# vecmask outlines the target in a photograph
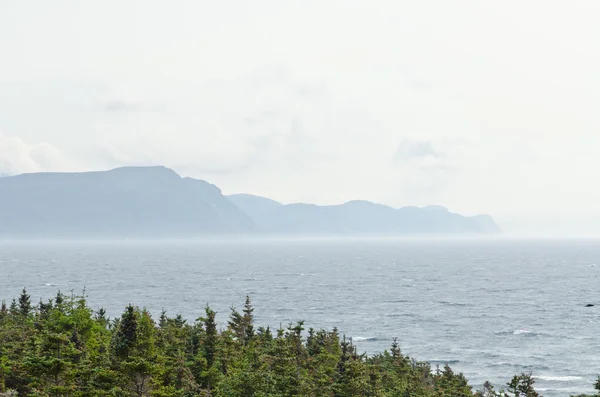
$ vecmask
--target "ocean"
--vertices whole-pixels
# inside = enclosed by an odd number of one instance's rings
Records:
[[[171,315],[181,314],[191,322],[201,315],[207,303],[218,312],[219,324],[225,326],[230,306],[242,307],[245,295],[249,294],[254,304],[257,324],[277,328],[304,319],[306,327],[337,329],[352,340],[360,352],[375,353],[388,349],[396,336],[404,353],[440,366],[448,363],[454,370],[463,372],[476,390],[488,379],[498,388],[506,384],[515,373],[531,372],[542,395],[549,397],[590,392],[600,369],[600,241],[490,238],[418,239],[331,239],[196,241],[0,242],[0,299],[11,300],[26,286],[34,301],[55,297],[57,291],[79,293],[85,288],[91,307],[105,307],[110,316],[118,316],[128,303],[144,306],[157,316],[163,308]]]

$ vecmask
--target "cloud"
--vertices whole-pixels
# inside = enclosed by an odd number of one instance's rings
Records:
[[[107,112],[117,112],[132,111],[137,109],[138,108],[134,105],[120,100],[109,100],[111,101],[107,101],[104,105],[104,110]]]
[[[109,166],[157,164],[166,165],[188,176],[205,177],[220,176],[219,180],[247,179],[251,172],[255,178],[276,173],[288,180],[283,174],[296,170],[301,171],[311,167],[322,153],[328,151],[329,144],[322,144],[324,139],[337,143],[346,137],[346,132],[332,138],[332,132],[348,118],[342,115],[334,121],[335,109],[323,117],[315,110],[332,108],[328,102],[325,87],[316,83],[307,84],[298,81],[284,70],[265,69],[249,75],[205,85],[195,84],[180,86],[176,83],[150,88],[131,80],[123,87],[112,87],[104,98],[119,98],[119,100],[103,101],[107,114],[97,118],[94,125],[97,133],[95,158]]]
[[[11,136],[0,133],[0,173],[11,175],[34,172],[55,171],[59,170],[63,164],[63,159],[61,153],[55,148],[49,144],[44,142],[33,144],[29,144],[23,140],[15,136]]]
[[[259,169],[270,172],[275,165],[282,169],[304,167],[314,159],[313,149],[316,144],[314,137],[307,133],[298,119],[285,113],[256,117],[251,120],[245,119],[236,120],[232,115],[227,122],[215,122],[212,134],[205,126],[204,139],[193,139],[194,131],[188,131],[189,126],[184,126],[176,132],[178,137],[190,136],[189,139],[173,139],[175,135],[166,134],[162,132],[168,129],[168,125],[162,126],[158,123],[153,133],[147,133],[150,128],[143,128],[144,132],[131,138],[114,136],[107,138],[97,153],[104,163],[112,167],[143,165],[166,165],[186,175],[200,177],[222,176],[241,177]]]
[[[465,154],[468,146],[466,142],[447,139],[404,138],[400,143],[393,157],[393,177],[395,181],[395,194],[402,199],[402,204],[409,204],[414,201],[423,204],[439,204],[443,202],[449,189],[456,181],[458,176],[463,175],[465,170]]]
[[[116,138],[108,139],[98,151],[103,162],[111,167],[153,165],[165,165],[187,176],[203,177],[209,175],[224,175],[244,172],[260,160],[260,154],[267,148],[238,141],[231,141],[225,137],[213,139],[209,141],[191,142],[187,140],[166,140],[162,134],[142,134],[132,138]]]
[[[404,139],[399,145],[394,157],[395,161],[399,162],[412,161],[416,159],[422,159],[429,158],[438,159],[443,157],[443,153],[435,150],[432,141],[420,140]]]

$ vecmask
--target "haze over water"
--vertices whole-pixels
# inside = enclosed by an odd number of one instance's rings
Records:
[[[600,245],[597,240],[421,239],[326,239],[322,240],[262,240],[145,242],[0,242],[0,267],[5,277],[0,278],[1,299],[12,299],[25,285],[34,300],[53,298],[58,290],[79,292],[85,285],[92,307],[105,306],[110,316],[118,316],[128,302],[148,307],[156,316],[163,307],[172,315],[180,313],[190,321],[200,316],[207,302],[219,312],[218,321],[224,327],[230,305],[242,306],[244,296],[249,293],[255,305],[257,324],[276,328],[291,321],[304,320],[306,327],[327,328],[337,327],[354,341],[360,351],[374,353],[389,348],[392,337],[398,337],[404,353],[418,359],[442,365],[448,362],[456,371],[463,371],[475,389],[488,379],[498,388],[519,372],[533,372],[541,393],[548,397],[589,392],[600,370],[600,358],[595,352],[600,342],[600,307],[584,307],[588,303],[599,303],[600,267]]]

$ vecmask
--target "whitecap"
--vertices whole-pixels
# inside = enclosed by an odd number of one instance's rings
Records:
[[[489,366],[493,367],[502,366],[512,366],[516,365],[514,363],[502,361],[503,362],[495,362],[489,365]]]
[[[52,283],[47,283],[44,285],[48,287],[53,286],[58,286],[58,284]]]
[[[514,335],[526,334],[530,334],[533,332],[529,330],[519,329],[513,332]]]
[[[515,362],[510,362],[502,361],[500,362],[495,362],[491,364],[488,365],[491,367],[505,367],[503,366],[519,368],[522,370],[524,369],[531,370],[547,370],[551,369],[547,366],[538,364],[522,364]]]
[[[351,338],[353,342],[371,341],[375,341],[378,339],[375,337],[366,337],[356,336],[358,337],[353,337]]]
[[[543,381],[564,382],[570,382],[582,380],[583,378],[579,376],[547,376],[541,375],[539,376],[534,376],[535,379],[543,380]]]

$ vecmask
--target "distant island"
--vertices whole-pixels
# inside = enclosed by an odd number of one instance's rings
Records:
[[[500,229],[489,214],[469,217],[453,213],[440,206],[394,208],[366,201],[351,201],[341,205],[323,206],[301,203],[285,205],[267,198],[245,194],[224,196],[219,188],[205,181],[191,178],[183,178],[170,168],[154,167],[123,167],[108,171],[73,173],[34,173],[0,177],[0,237],[9,238],[48,237],[97,237],[116,236],[147,237],[157,236],[182,237],[209,235],[270,235],[325,236],[436,234],[486,234],[501,233]]]

